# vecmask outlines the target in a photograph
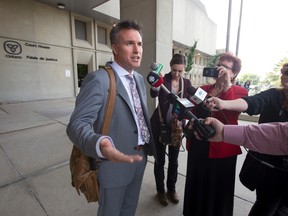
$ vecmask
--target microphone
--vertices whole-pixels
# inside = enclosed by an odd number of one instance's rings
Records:
[[[163,64],[158,63],[158,64],[153,62],[150,66],[150,69],[154,72],[158,74],[160,74],[160,72],[163,68]]]
[[[190,98],[194,103],[199,104],[204,101],[207,95],[207,92],[203,90],[203,89],[199,87],[196,89],[193,87],[189,87],[187,90],[187,92],[190,96]]]
[[[199,104],[203,102],[204,100],[206,103],[210,103],[206,100],[212,96],[207,96],[208,93],[205,91],[200,87],[199,86],[196,90],[194,87],[190,87],[187,89],[187,93],[191,96],[188,98],[198,105]],[[220,109],[216,106],[212,107],[217,110],[218,110]]]
[[[192,122],[193,122],[193,128],[196,129],[202,139],[207,139],[215,135],[216,130],[210,125],[205,125],[204,123],[204,119],[199,119],[190,111],[193,107],[194,105],[186,98],[180,98],[172,93],[169,94],[168,95],[168,99],[171,104],[173,104],[172,111],[172,115],[176,114],[178,119],[179,120],[186,119]]]
[[[172,114],[176,114],[178,116],[178,120],[187,119],[192,122],[193,122],[194,128],[198,131],[200,135],[203,139],[207,139],[215,134],[215,129],[210,125],[205,125],[203,119],[198,119],[190,110],[194,105],[186,98],[180,98],[176,95],[169,91],[163,84],[164,81],[160,74],[161,69],[162,71],[163,65],[161,64],[152,63],[150,66],[151,72],[147,75],[147,80],[150,85],[154,87],[158,87],[160,86],[168,95],[168,99],[169,103],[173,104],[172,110]]]
[[[162,85],[163,85],[164,81],[161,75],[158,74],[152,71],[148,74],[147,79],[148,83],[152,86],[156,88]]]
[[[150,69],[152,70],[147,76],[147,80],[148,82],[151,86],[156,88],[160,86],[168,95],[171,92],[163,85],[164,81],[163,78],[160,73],[163,67],[163,64],[159,64],[153,63],[150,65]]]

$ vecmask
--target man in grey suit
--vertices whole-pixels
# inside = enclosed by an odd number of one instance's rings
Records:
[[[100,196],[98,212],[98,216],[134,216],[137,207],[142,180],[147,161],[147,155],[155,155],[155,148],[152,136],[148,113],[145,82],[142,76],[133,69],[140,67],[143,51],[141,26],[134,21],[126,21],[120,22],[113,27],[110,33],[110,37],[114,60],[110,65],[115,75],[116,83],[116,89],[115,106],[111,122],[108,136],[104,136],[99,133],[104,113],[109,87],[109,78],[107,72],[102,69],[89,73],[85,78],[80,91],[76,99],[76,105],[67,128],[67,134],[72,142],[87,155],[96,159],[101,159],[100,167],[98,177],[100,188]],[[130,88],[132,84],[130,82],[136,83],[137,92],[131,92]],[[138,107],[134,108],[137,104],[134,99],[134,94],[137,94],[138,102]],[[138,110],[143,117],[139,120]],[[128,75],[133,78],[127,78]]]

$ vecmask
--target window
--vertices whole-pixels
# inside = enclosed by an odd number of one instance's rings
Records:
[[[96,42],[103,44],[107,44],[107,32],[106,28],[104,28],[100,26],[98,26],[97,29],[97,35],[98,41]]]
[[[78,83],[78,87],[80,88],[83,81],[88,72],[88,65],[86,64],[77,64],[77,73]]]
[[[72,45],[74,46],[91,49],[95,49],[95,45],[94,40],[95,42],[94,25],[93,20],[90,18],[85,17],[75,14],[72,13],[71,17],[72,37]]]
[[[86,29],[86,23],[82,21],[78,20],[75,19],[75,30],[76,38],[79,39],[87,41],[85,40],[87,40]]]

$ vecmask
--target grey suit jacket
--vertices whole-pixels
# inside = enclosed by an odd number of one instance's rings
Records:
[[[102,136],[99,132],[101,127],[107,98],[109,89],[109,78],[107,72],[103,69],[89,73],[85,78],[82,84],[81,89],[76,99],[76,106],[66,130],[68,136],[73,143],[87,155],[95,159],[99,159],[95,147],[97,140]],[[130,102],[129,97],[124,86],[121,81],[119,76],[114,71],[116,82],[116,94],[114,111],[110,125],[109,134],[118,150],[128,155],[137,154],[134,148],[137,144],[137,126],[133,116],[132,110],[133,108]],[[117,163],[104,160],[101,163],[98,177],[101,185],[106,188],[122,186],[130,182],[133,177],[136,167],[135,163]],[[156,155],[149,119],[147,104],[146,88],[142,75],[136,72],[134,76],[140,98],[145,119],[149,129],[151,136],[150,142],[145,145],[145,152],[149,155]],[[147,160],[147,158],[143,158],[143,160]]]

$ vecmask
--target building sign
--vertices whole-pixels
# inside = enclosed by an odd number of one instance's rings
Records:
[[[58,58],[54,56],[50,56],[54,54],[51,50],[51,46],[30,42],[20,42],[11,40],[7,40],[3,42],[4,52],[4,57],[7,59],[11,59],[11,60],[15,59],[22,60],[48,62],[58,62]]]
[[[14,41],[8,41],[10,40],[4,42],[4,49],[9,56],[9,54],[15,56],[16,56],[22,53],[22,48],[20,44],[18,42]]]

